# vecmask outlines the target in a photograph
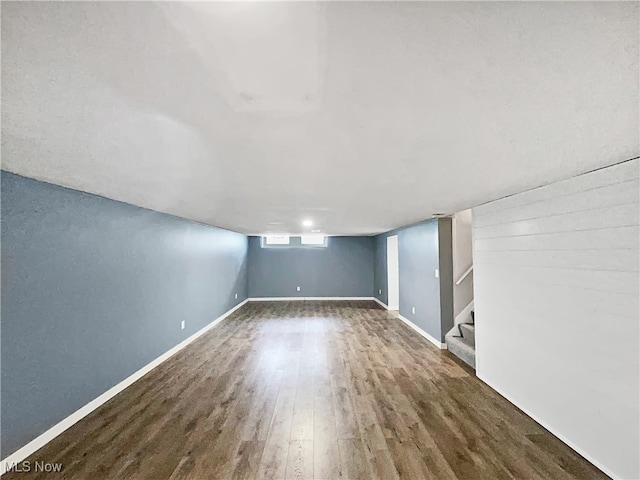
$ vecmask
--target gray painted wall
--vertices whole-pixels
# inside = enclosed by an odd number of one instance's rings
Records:
[[[382,234],[374,237],[374,246],[375,250],[374,257],[374,296],[388,306],[388,289],[387,266],[387,234]]]
[[[119,202],[2,172],[2,216],[1,220],[2,286],[1,445],[3,458],[203,327],[247,297],[247,237]],[[186,320],[186,330],[180,330],[180,320]]]
[[[439,279],[435,277],[435,270],[439,268],[438,245],[438,223],[436,219],[400,231],[399,236],[400,301],[399,306],[399,313],[437,339],[441,337],[440,318],[440,294]],[[411,310],[415,306],[415,315]]]
[[[262,248],[260,237],[249,237],[249,297],[372,297],[374,280],[374,239],[370,237],[328,237],[327,248]],[[301,286],[301,292],[296,291],[297,286]]]
[[[443,341],[446,334],[454,325],[454,292],[453,263],[453,244],[452,231],[453,223],[452,218],[442,218],[438,220],[438,242],[439,248],[438,252],[439,276],[441,341]]]
[[[375,275],[374,286],[375,296],[386,305],[388,297],[386,250],[386,238],[393,235],[398,235],[399,251],[400,314],[440,341],[444,342],[444,335],[453,325],[453,310],[451,240],[451,218],[431,220],[376,236],[374,240],[375,250]],[[440,269],[440,277],[436,278],[435,269]],[[415,307],[415,315],[411,307]],[[440,248],[441,243],[445,248]]]

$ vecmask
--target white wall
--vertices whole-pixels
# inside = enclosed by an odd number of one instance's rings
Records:
[[[477,368],[478,376],[608,474],[616,478],[640,479],[639,456],[640,447],[639,436],[639,350],[639,160],[634,160],[486,204],[473,210]]]
[[[460,285],[455,285],[455,283],[473,262],[472,247],[472,214],[471,210],[465,210],[455,214],[452,220],[453,266],[453,274],[454,284],[453,288],[454,304],[454,317],[457,317],[463,310],[473,299],[473,271],[466,277]]]

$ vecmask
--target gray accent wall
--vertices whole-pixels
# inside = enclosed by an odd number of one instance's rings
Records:
[[[326,247],[273,247],[261,247],[261,237],[249,237],[249,296],[253,298],[274,297],[372,297],[374,280],[374,237],[328,237]],[[297,286],[301,287],[300,291],[295,290]]]
[[[388,305],[388,289],[387,266],[387,234],[382,234],[374,237],[374,246],[375,250],[374,263],[374,296],[379,300],[386,305]]]
[[[398,237],[399,250],[400,286],[400,292],[399,313],[437,339],[441,338],[440,317],[440,296],[439,279],[435,277],[435,270],[439,268],[438,245],[438,223],[436,219],[400,231]]]
[[[107,390],[211,322],[247,297],[247,240],[245,236],[96,196],[2,172],[1,258],[2,262],[1,387],[1,454],[4,458]],[[186,320],[186,329],[180,329],[181,320]]]
[[[375,270],[374,290],[376,298],[386,304],[388,299],[386,243],[389,236],[398,235],[400,300],[399,305],[399,313],[429,334],[443,343],[446,332],[453,326],[453,279],[451,249],[451,218],[441,218],[427,221],[379,235],[374,238],[375,252]],[[440,272],[439,279],[434,275],[437,268]]]
[[[452,236],[453,222],[453,218],[440,218],[438,221],[438,244],[439,248],[438,253],[440,297],[440,317],[441,341],[443,341],[446,334],[454,325],[454,292],[453,263],[453,240]]]

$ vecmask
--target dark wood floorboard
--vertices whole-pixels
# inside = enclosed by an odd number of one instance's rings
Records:
[[[63,463],[63,473],[7,473],[2,480],[55,478],[74,479],[327,479],[468,479],[584,480],[609,478],[483,383],[447,352],[440,351],[390,314],[371,302],[270,302],[249,304],[45,446],[29,459]]]

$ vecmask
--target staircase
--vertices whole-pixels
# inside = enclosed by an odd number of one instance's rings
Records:
[[[451,331],[445,336],[445,340],[448,350],[470,366],[475,369],[475,322],[474,311],[472,310],[467,321],[460,323]]]

